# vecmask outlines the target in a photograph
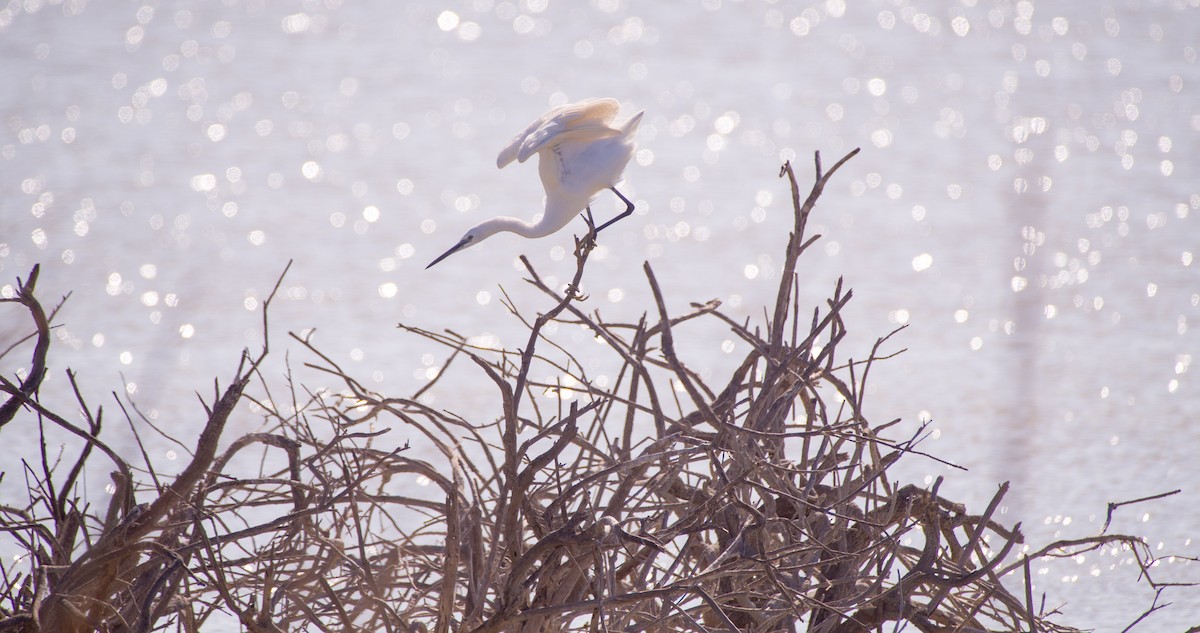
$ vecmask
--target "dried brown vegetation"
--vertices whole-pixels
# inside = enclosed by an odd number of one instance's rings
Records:
[[[713,301],[672,316],[652,268],[643,268],[656,305],[639,323],[612,323],[584,310],[581,284],[593,239],[578,241],[574,279],[564,292],[551,287],[527,263],[529,282],[548,298],[550,308],[530,321],[508,304],[530,333],[521,350],[476,347],[459,335],[401,327],[446,346],[443,377],[455,359],[468,359],[499,402],[493,411],[469,419],[424,405],[420,396],[388,397],[367,389],[301,336],[291,335],[338,391],[312,390],[288,382],[276,394],[257,371],[267,354],[267,303],[263,311],[264,349],[245,355],[231,383],[205,403],[206,420],[186,468],[171,478],[110,449],[100,437],[104,412],[82,400],[56,408],[38,398],[52,319],[34,296],[37,268],[8,301],[26,307],[37,332],[3,354],[33,339],[32,364],[21,383],[3,379],[2,433],[57,427],[79,440],[56,461],[43,440],[41,458],[26,461],[27,500],[0,505],[0,531],[21,556],[4,560],[0,588],[0,631],[199,631],[223,623],[251,631],[803,630],[818,633],[887,631],[899,623],[919,631],[1065,631],[1030,590],[1029,560],[1116,547],[1135,557],[1150,585],[1151,552],[1137,537],[1111,534],[1048,545],[1023,557],[1013,553],[1023,539],[1019,525],[1004,526],[994,516],[1008,485],[980,512],[941,497],[938,482],[928,489],[892,481],[890,466],[916,451],[914,438],[891,438],[896,423],[873,424],[862,415],[865,384],[873,364],[886,357],[884,337],[858,361],[848,358],[842,312],[852,293],[838,284],[823,307],[802,309],[795,287],[798,258],[818,239],[805,229],[823,188],[854,151],[825,172],[817,155],[815,183],[805,199],[790,165],[783,165],[796,213],[775,303],[759,326],[729,319]],[[687,368],[688,329],[696,319],[718,319],[750,349],[712,385]],[[596,338],[620,369],[601,387],[580,357],[551,333],[550,323],[586,328]],[[245,399],[267,413],[261,431],[222,441],[227,421]],[[110,472],[115,492],[103,510],[87,500],[78,480],[86,468]],[[430,456],[393,446],[388,426],[434,447]],[[554,410],[546,409],[546,391],[563,394]],[[572,381],[538,382],[543,375],[570,376]],[[432,485],[405,488],[418,476]]]

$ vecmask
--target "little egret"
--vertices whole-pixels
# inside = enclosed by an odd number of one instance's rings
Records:
[[[503,168],[514,160],[522,163],[535,154],[539,154],[539,172],[546,195],[544,211],[541,220],[531,223],[517,218],[501,216],[487,220],[469,229],[459,242],[429,264],[427,269],[454,253],[479,243],[498,232],[509,231],[527,238],[540,238],[563,229],[578,212],[587,209],[589,227],[591,225],[589,202],[603,189],[610,189],[627,205],[624,212],[597,228],[597,232],[632,213],[634,205],[615,188],[635,149],[634,138],[644,111],[639,112],[619,125],[613,124],[620,102],[610,98],[586,100],[554,108],[532,123],[500,152],[496,166]]]

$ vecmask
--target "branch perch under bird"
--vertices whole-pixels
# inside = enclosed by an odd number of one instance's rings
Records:
[[[527,238],[541,238],[561,230],[581,211],[586,212],[585,220],[595,234],[633,212],[635,205],[615,187],[621,182],[623,172],[636,148],[634,139],[644,111],[640,111],[619,124],[615,121],[620,105],[616,99],[602,98],[585,100],[552,109],[533,122],[501,151],[496,166],[503,168],[514,160],[523,163],[535,154],[539,156],[539,174],[546,194],[544,211],[540,221],[532,222],[501,215],[470,228],[457,243],[429,264],[427,269],[453,254],[477,244],[499,232],[511,232]],[[626,204],[625,211],[598,227],[594,227],[590,207],[591,200],[604,189],[609,189]]]
[[[917,447],[928,427],[921,422],[870,422],[864,402],[873,365],[893,357],[891,332],[852,358],[844,313],[853,293],[838,279],[818,307],[802,307],[796,282],[818,196],[851,153],[825,172],[817,158],[814,188],[804,197],[790,165],[784,166],[795,210],[780,290],[757,324],[725,313],[715,298],[673,315],[670,284],[644,267],[651,302],[638,322],[609,322],[576,299],[592,241],[578,241],[574,276],[564,292],[521,258],[541,305],[535,318],[504,302],[527,334],[520,349],[498,349],[455,333],[400,326],[446,350],[434,376],[408,397],[377,394],[316,348],[310,336],[291,335],[310,361],[276,389],[261,366],[267,355],[269,298],[263,305],[263,351],[244,355],[226,390],[215,390],[188,464],[129,463],[100,437],[104,411],[85,402],[71,372],[72,402],[28,380],[46,366],[51,320],[34,297],[36,270],[0,308],[25,307],[34,333],[0,353],[27,350],[32,370],[20,384],[0,375],[0,400],[14,416],[0,431],[18,439],[41,436],[41,454],[23,462],[27,498],[9,494],[0,506],[0,549],[18,554],[0,559],[0,632],[203,631],[237,622],[247,631],[426,631],[438,633],[565,631],[806,631],[810,633],[871,633],[882,630],[1065,633],[1048,575],[1030,575],[1031,563],[1112,553],[1154,590],[1153,602],[1126,630],[1164,608],[1196,571],[1162,561],[1140,536],[1107,533],[1112,514],[1163,495],[1112,504],[1099,534],[1022,548],[1023,531],[997,517],[1009,486],[1001,485],[982,512],[945,498],[939,477],[929,486],[904,485],[892,467],[902,460],[930,458]],[[711,357],[712,326],[731,329],[736,347],[701,373],[689,365],[691,357]],[[113,470],[114,490],[88,494],[88,475]],[[138,443],[151,421],[128,419],[139,408],[119,402]],[[491,393],[495,402],[460,415],[445,410]],[[257,429],[229,439],[221,432],[255,426],[251,414],[261,418]],[[404,451],[410,439],[423,445],[411,455]]]

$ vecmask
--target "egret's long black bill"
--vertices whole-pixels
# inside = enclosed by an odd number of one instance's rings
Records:
[[[426,270],[430,268],[441,261],[459,250],[467,244],[468,240],[464,238],[457,244],[449,249],[426,266]]]

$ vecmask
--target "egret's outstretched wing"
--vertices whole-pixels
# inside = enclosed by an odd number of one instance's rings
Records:
[[[570,140],[578,141],[597,140],[617,135],[619,131],[610,126],[619,109],[619,101],[609,98],[585,100],[553,109],[535,121],[524,131],[516,136],[500,153],[497,160],[497,167],[502,168],[513,161],[524,162],[531,156],[552,143]]]

